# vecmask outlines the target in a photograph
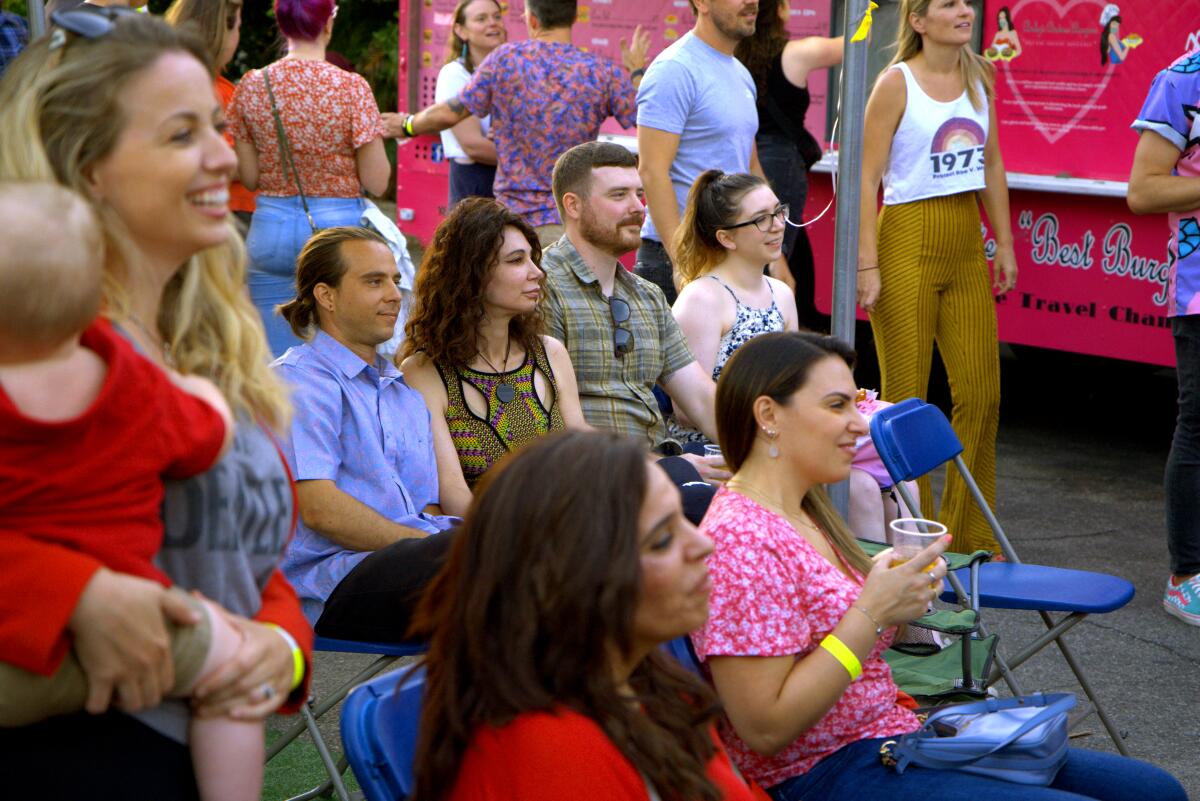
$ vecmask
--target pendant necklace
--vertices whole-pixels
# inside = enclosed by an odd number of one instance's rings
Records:
[[[516,398],[516,390],[502,377],[502,371],[497,369],[480,349],[478,354],[492,371],[497,374],[499,381],[495,388],[495,393],[497,398],[501,404],[506,404]],[[511,347],[511,334],[509,334],[506,340],[506,348],[504,356],[503,365],[506,369]]]

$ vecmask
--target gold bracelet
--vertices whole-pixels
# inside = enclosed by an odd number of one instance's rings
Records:
[[[857,610],[869,619],[872,624],[875,628],[875,635],[877,639],[883,634],[886,629],[875,619],[867,609],[858,604],[852,604],[852,608]]]
[[[845,669],[849,675],[851,683],[862,675],[862,665],[858,658],[851,649],[831,633],[821,641],[820,647],[832,655]]]

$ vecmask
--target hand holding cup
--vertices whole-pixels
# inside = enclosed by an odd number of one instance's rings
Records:
[[[868,575],[859,600],[882,626],[890,626],[911,621],[925,614],[931,601],[941,592],[942,580],[948,568],[940,556],[949,546],[952,538],[945,534],[943,526],[942,534],[932,536],[932,541],[912,555],[905,557],[899,555],[896,548],[885,550],[875,557],[874,566]]]

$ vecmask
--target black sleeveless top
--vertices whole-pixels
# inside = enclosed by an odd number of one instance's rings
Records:
[[[810,96],[807,88],[798,87],[788,81],[782,70],[782,53],[774,63],[767,77],[766,91],[759,96],[757,103],[759,122],[758,139],[784,138],[792,141],[808,167],[821,158],[821,146],[804,126],[805,117],[810,104]]]
[[[782,54],[773,64],[767,77],[765,93],[758,98],[757,105],[759,120],[759,133],[790,136],[793,130],[803,130],[805,117],[810,104],[810,96],[807,88],[797,87],[787,80],[782,68]],[[767,97],[775,101],[776,108],[785,118],[789,125],[790,130],[781,127],[767,106]]]

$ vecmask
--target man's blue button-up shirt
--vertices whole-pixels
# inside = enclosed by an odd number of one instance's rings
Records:
[[[444,531],[458,522],[458,518],[423,514],[422,508],[439,501],[437,472],[429,414],[421,395],[406,384],[397,368],[380,356],[372,366],[324,332],[319,331],[311,343],[291,348],[272,365],[291,387],[294,410],[290,442],[284,447],[295,480],[332,480],[339,489],[394,522],[430,533]],[[315,624],[327,599],[338,584],[369,552],[346,550],[300,522],[283,559],[283,569],[301,599],[306,616]]]

